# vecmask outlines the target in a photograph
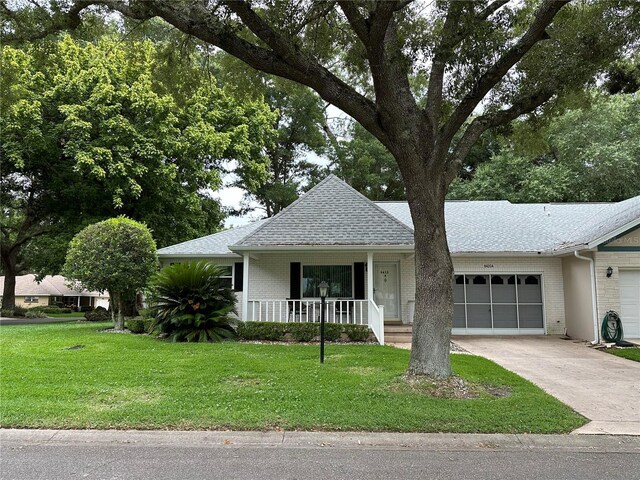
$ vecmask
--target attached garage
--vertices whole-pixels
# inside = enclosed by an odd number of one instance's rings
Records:
[[[454,323],[453,334],[544,334],[544,314],[542,288],[542,274],[459,274],[454,277]]]
[[[640,270],[619,270],[619,277],[620,299],[620,314],[625,338],[636,339],[640,339]]]

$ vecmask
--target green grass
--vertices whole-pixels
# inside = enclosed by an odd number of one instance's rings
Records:
[[[56,318],[84,318],[85,312],[72,312],[70,313],[53,313],[47,314],[47,317]]]
[[[455,372],[470,382],[511,390],[511,395],[501,398],[484,393],[479,398],[459,400],[430,397],[413,388],[398,388],[409,357],[409,351],[374,345],[327,345],[325,365],[318,364],[318,345],[266,345],[242,343],[206,344],[169,343],[147,336],[101,333],[95,331],[110,324],[50,324],[0,327],[0,422],[2,426],[22,428],[247,429],[355,430],[425,432],[568,432],[584,424],[585,419],[529,382],[483,358],[466,355],[453,355],[452,361]]]
[[[633,361],[640,362],[640,348],[610,348],[603,350],[610,354],[611,354],[628,359]]]

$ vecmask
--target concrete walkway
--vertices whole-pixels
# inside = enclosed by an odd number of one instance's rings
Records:
[[[592,421],[572,433],[580,434],[640,435],[640,363],[617,357],[594,349],[581,342],[561,339],[553,336],[537,337],[454,337],[455,343],[472,353],[489,359],[531,381]]]

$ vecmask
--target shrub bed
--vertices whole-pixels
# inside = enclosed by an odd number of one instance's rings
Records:
[[[27,310],[26,308],[19,306],[15,306],[14,308],[10,309],[2,309],[0,315],[3,317],[14,317],[12,318],[21,317],[25,317]]]
[[[68,308],[63,308],[53,305],[46,306],[38,306],[30,308],[29,311],[40,312],[46,314],[67,314],[72,313],[72,310]]]
[[[150,333],[154,320],[153,318],[136,317],[129,319],[126,323],[126,327],[131,333],[137,334]]]
[[[103,307],[99,306],[93,310],[85,313],[84,317],[87,321],[96,322],[100,322],[107,321],[111,320],[111,314]]]
[[[250,321],[238,323],[237,332],[239,339],[253,341],[259,340],[270,341],[284,341],[303,342],[318,341],[320,333],[320,323],[289,323],[267,322],[257,322]],[[357,342],[375,341],[375,339],[366,325],[350,325],[334,324],[325,324],[325,341],[332,341]]]

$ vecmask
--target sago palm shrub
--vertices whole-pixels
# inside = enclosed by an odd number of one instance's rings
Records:
[[[235,310],[236,298],[234,292],[223,284],[220,278],[225,269],[206,261],[192,261],[185,263],[180,263],[165,267],[154,276],[151,283],[151,311],[155,319],[152,329],[158,329],[174,341],[200,342],[217,341],[234,338],[236,334],[234,328],[235,320],[231,315]]]

